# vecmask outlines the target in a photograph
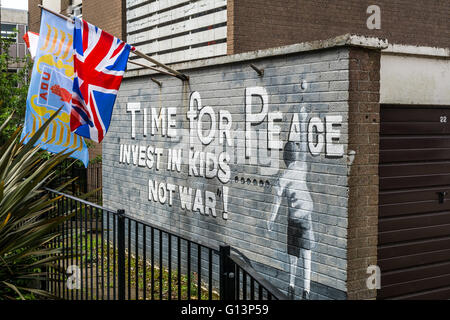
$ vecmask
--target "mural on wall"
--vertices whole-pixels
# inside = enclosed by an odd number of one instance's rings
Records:
[[[300,120],[298,112],[292,115],[289,132],[282,131],[280,124],[286,120],[281,112],[269,112],[268,95],[263,87],[246,88],[245,131],[233,130],[233,116],[228,110],[219,110],[217,115],[211,106],[202,106],[200,93],[196,92],[191,93],[189,108],[186,117],[189,123],[189,129],[177,127],[177,108],[141,108],[141,103],[127,103],[127,111],[131,116],[131,138],[136,139],[136,127],[138,112],[143,114],[143,137],[159,135],[179,147],[173,148],[164,148],[150,145],[120,144],[119,163],[146,168],[156,171],[166,170],[173,173],[182,173],[182,166],[187,165],[187,176],[211,179],[216,178],[223,187],[217,193],[155,180],[149,180],[149,200],[172,207],[176,193],[181,203],[181,209],[207,216],[219,217],[227,221],[229,214],[227,207],[228,185],[232,178],[232,165],[245,165],[258,166],[257,176],[278,176],[280,171],[280,162],[284,160],[287,166],[279,180],[279,192],[306,185],[305,180],[296,182],[292,187],[293,181],[285,182],[306,172],[305,163],[298,159],[307,152],[314,156],[324,153],[328,156],[339,158],[343,156],[343,146],[339,142],[342,117],[338,116],[312,117],[306,127],[305,118]],[[245,179],[236,176],[235,181],[250,184],[268,184],[268,181]],[[216,193],[222,196],[222,213],[218,214]],[[255,97],[260,99],[260,112],[253,112]],[[266,123],[265,129],[256,131],[255,127]],[[289,201],[295,206],[295,191]],[[281,134],[288,134],[285,146]],[[294,150],[301,144],[305,146],[302,150]],[[293,211],[294,221],[299,213]],[[302,133],[306,138],[301,142]],[[280,160],[280,153],[285,155]],[[209,128],[204,128],[209,122]],[[182,147],[187,144],[187,150]]]
[[[289,257],[290,269],[288,293],[290,298],[295,298],[295,280],[300,258],[302,262],[300,266],[303,266],[303,287],[302,298],[309,300],[310,292],[311,270],[311,251],[315,246],[312,224],[313,201],[306,182],[306,175],[308,170],[305,158],[306,145],[305,140],[300,141],[290,141],[285,144],[283,158],[285,162],[286,168],[280,175],[276,187],[276,195],[270,219],[267,224],[270,231],[273,229],[273,224],[277,217],[282,201],[282,197],[285,196],[288,203],[287,250]],[[306,112],[303,107],[300,112],[301,117]],[[306,132],[303,128],[302,132]],[[299,122],[304,124],[304,121]]]
[[[150,145],[120,143],[119,163],[149,169],[153,172],[148,181],[148,202],[164,206],[170,211],[180,209],[186,214],[192,214],[201,219],[220,219],[226,222],[233,219],[233,212],[228,204],[237,200],[237,195],[229,191],[235,185],[248,185],[261,188],[264,193],[272,190],[273,196],[270,215],[266,216],[266,231],[273,234],[276,221],[283,225],[282,217],[277,219],[285,200],[287,204],[287,228],[285,252],[289,257],[289,284],[286,289],[292,299],[296,294],[304,299],[310,298],[312,253],[316,245],[312,217],[314,203],[307,183],[308,165],[306,158],[324,155],[331,159],[343,158],[344,152],[343,145],[340,141],[343,116],[327,114],[321,116],[308,113],[304,106],[297,106],[295,111],[284,114],[279,111],[271,111],[268,93],[264,87],[248,87],[244,91],[245,106],[242,120],[234,122],[234,118],[242,119],[242,114],[233,114],[227,109],[218,109],[203,104],[201,94],[195,91],[190,94],[188,111],[180,119],[179,108],[146,106],[138,102],[127,102],[126,112],[129,120],[131,140],[155,141]],[[303,280],[302,288],[298,291],[295,284],[298,277]],[[174,177],[181,176],[182,183],[172,183]],[[200,179],[201,183],[184,183],[193,179]],[[172,178],[163,178],[165,170]],[[253,177],[246,174],[251,166]],[[243,121],[243,130],[239,130]]]
[[[249,65],[254,60],[189,69],[190,83],[163,76],[157,78],[161,85],[155,86],[149,77],[141,76],[125,79],[114,110],[112,126],[103,144],[103,204],[112,209],[126,209],[128,214],[215,247],[225,243],[242,252],[258,272],[286,294],[295,299],[346,299],[347,275],[348,176],[355,153],[348,149],[348,52],[346,48],[318,52],[275,56],[256,60],[259,67],[264,69],[264,77],[259,77]]]

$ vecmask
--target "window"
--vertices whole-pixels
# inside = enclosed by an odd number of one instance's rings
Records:
[[[1,26],[1,37],[4,38],[11,38],[11,39],[13,42],[17,42],[17,25],[15,24],[6,24],[2,23]]]
[[[1,27],[1,39],[8,39],[9,45],[9,54],[13,59],[17,58],[24,59],[26,56],[27,51],[25,42],[23,39],[24,34],[27,32],[27,26],[23,24],[14,24],[2,23],[0,27]]]

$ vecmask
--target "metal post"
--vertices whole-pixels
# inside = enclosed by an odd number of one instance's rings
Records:
[[[45,291],[50,292],[50,287],[49,283],[50,279],[50,270],[47,266],[43,266],[45,267],[42,267],[42,272],[45,273],[45,278],[41,280],[40,285],[40,289]],[[53,218],[53,216],[49,216],[49,214],[53,214],[53,209],[54,211],[53,207],[50,212],[46,212],[43,216],[43,219]],[[51,200],[53,198],[52,194],[48,191],[45,191],[45,194],[48,194]],[[51,248],[51,243],[49,244],[47,244],[47,248]],[[46,258],[50,258],[50,255],[47,255]]]
[[[232,300],[236,300],[235,293],[235,266],[233,262],[230,258],[230,246],[220,246],[220,294],[221,300],[225,300],[229,301]]]
[[[125,300],[125,210],[121,209],[117,211],[118,221],[118,300]]]
[[[186,75],[171,68],[166,65],[161,63],[147,55],[135,49],[136,50],[132,50],[133,53],[138,56],[152,63],[153,63],[162,68],[173,74],[174,76],[184,81],[189,81],[189,77]]]
[[[75,181],[77,180],[73,180],[71,185],[72,187],[72,193],[74,196],[78,195],[75,193]],[[71,177],[75,177],[74,167],[73,163],[70,169],[71,171]],[[67,170],[66,168],[65,171]]]
[[[91,191],[92,189],[89,188],[89,182],[90,172],[92,172],[92,164],[90,168],[83,168],[84,172],[85,182],[85,192],[87,193]],[[91,201],[93,201],[92,199]]]

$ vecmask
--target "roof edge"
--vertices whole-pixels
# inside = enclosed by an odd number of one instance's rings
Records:
[[[382,50],[382,54],[400,55],[423,56],[446,58],[449,59],[450,57],[450,48],[438,47],[425,46],[411,45],[407,45],[394,43],[388,45],[388,48]]]
[[[388,41],[385,39],[352,34],[346,34],[325,40],[318,40],[289,45],[231,55],[222,56],[186,62],[171,64],[170,67],[178,71],[202,68],[210,66],[214,66],[271,57],[299,53],[347,46],[360,47],[376,50],[382,50],[388,48]],[[159,73],[148,69],[128,70],[124,77],[127,78],[157,74]]]

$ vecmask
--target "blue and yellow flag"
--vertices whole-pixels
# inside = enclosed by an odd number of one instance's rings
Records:
[[[73,56],[73,24],[42,9],[40,34],[37,51],[34,63],[28,95],[24,129],[22,133],[22,139],[26,136],[25,143],[34,135],[44,122],[52,116],[59,108],[63,107],[59,114],[48,127],[36,144],[41,144],[41,148],[53,153],[57,153],[67,149],[68,152],[75,150],[71,157],[81,160],[87,168],[89,157],[88,150],[83,138],[70,131],[70,120],[72,91],[74,75]]]

